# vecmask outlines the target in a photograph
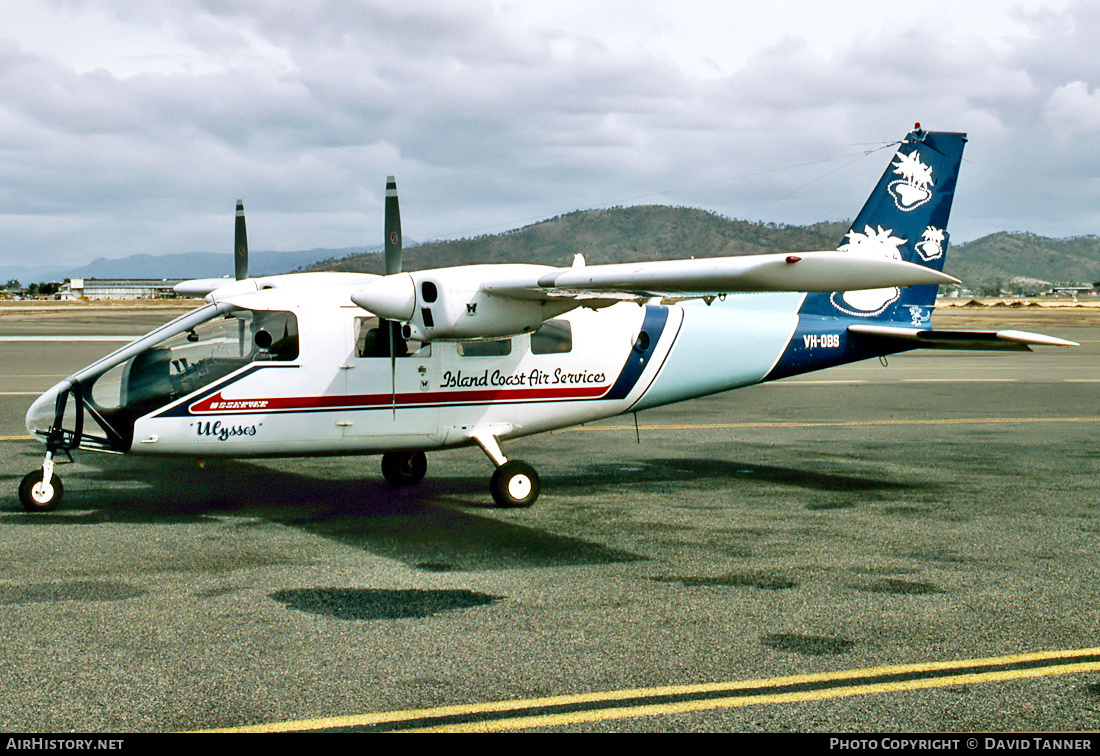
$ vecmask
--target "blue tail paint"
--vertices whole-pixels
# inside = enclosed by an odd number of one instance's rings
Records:
[[[942,271],[949,240],[947,225],[966,138],[965,133],[925,132],[917,126],[900,144],[892,160],[838,248],[852,254],[900,259]],[[767,379],[774,379],[876,356],[896,349],[883,351],[879,343],[847,333],[847,326],[861,321],[910,326],[927,326],[935,304],[937,286],[929,285],[905,289],[891,288],[862,291],[807,294],[799,311],[799,324],[791,341]]]

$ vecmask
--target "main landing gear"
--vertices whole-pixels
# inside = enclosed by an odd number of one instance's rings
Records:
[[[383,454],[381,466],[384,478],[393,486],[405,486],[418,484],[424,478],[427,468],[426,455],[421,450],[411,452],[391,452]]]
[[[497,505],[502,508],[531,507],[538,497],[541,489],[540,479],[534,468],[527,463],[519,460],[510,460],[496,468],[490,480],[490,490],[493,498]]]
[[[541,483],[538,473],[530,464],[519,460],[509,460],[503,455],[495,436],[488,433],[476,433],[471,437],[496,466],[490,481],[490,491],[497,506],[504,508],[524,508],[532,506],[540,495]]]
[[[497,506],[504,508],[525,508],[534,504],[541,492],[541,483],[538,473],[530,464],[519,460],[508,460],[503,454],[494,436],[487,434],[477,434],[472,437],[496,466],[490,481],[490,492]],[[383,454],[381,465],[384,478],[393,486],[400,487],[418,484],[424,478],[427,467],[426,455],[420,451],[405,452],[390,452]]]

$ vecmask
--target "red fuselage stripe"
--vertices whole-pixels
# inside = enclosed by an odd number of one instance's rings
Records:
[[[347,395],[304,397],[276,397],[264,399],[226,399],[218,392],[190,406],[190,414],[203,414],[258,413],[358,408],[363,409],[390,407],[396,398],[396,404],[406,406],[433,405],[453,405],[479,403],[499,403],[595,399],[607,393],[609,385],[577,388],[503,389],[431,392],[384,394]]]

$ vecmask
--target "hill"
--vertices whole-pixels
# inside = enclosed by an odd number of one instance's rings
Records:
[[[701,209],[663,206],[639,206],[577,211],[505,233],[458,240],[429,242],[405,249],[404,269],[411,270],[479,263],[522,262],[559,266],[569,265],[575,253],[582,253],[589,264],[833,249],[840,245],[850,224],[846,221],[824,222],[802,227],[730,219]],[[1089,236],[1055,240],[1030,234],[1002,232],[950,248],[945,269],[973,289],[1005,287],[1028,293],[1048,288],[1051,283],[1090,282],[1100,280],[1100,238]],[[381,273],[384,268],[380,252],[372,252],[326,261],[308,269]]]
[[[557,266],[570,265],[575,253],[582,253],[589,264],[701,257],[710,257],[835,248],[847,229],[848,223],[821,223],[808,226],[787,226],[734,220],[700,209],[662,206],[634,206],[573,212],[502,234],[447,241],[428,242],[404,250],[403,269],[410,270],[479,263],[522,262]],[[309,268],[313,270],[334,270],[380,273],[384,267],[379,253],[368,253],[331,261]]]
[[[958,278],[971,288],[987,288],[993,290],[1002,287],[1022,293],[1034,293],[1055,284],[1100,282],[1100,237],[1086,236],[1054,239],[1027,233],[1000,232],[964,244],[951,246],[945,268],[946,272]]]
[[[798,226],[736,220],[696,208],[660,206],[636,206],[576,211],[501,234],[415,244],[407,238],[403,264],[406,271],[479,263],[522,262],[559,266],[571,265],[574,254],[582,253],[590,264],[834,249],[841,244],[850,222],[837,221]],[[945,269],[976,291],[996,294],[1001,287],[1030,295],[1056,284],[1100,282],[1100,237],[1090,236],[1055,239],[1030,234],[1000,232],[962,244],[952,243]],[[0,267],[0,283],[14,277],[22,281],[60,281],[67,278],[196,278],[221,276],[232,270],[231,254],[198,253],[135,256],[117,260],[100,259],[86,266],[63,268]],[[344,249],[319,249],[295,252],[253,252],[250,261],[253,275],[269,275],[299,270],[331,270],[381,273],[384,269],[380,247]]]

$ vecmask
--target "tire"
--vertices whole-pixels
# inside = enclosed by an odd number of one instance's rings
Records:
[[[535,469],[527,463],[519,460],[510,460],[496,469],[490,481],[490,489],[493,499],[500,508],[524,508],[532,506],[539,496],[541,489],[541,481]]]
[[[42,487],[43,471],[39,469],[28,474],[24,477],[19,487],[19,498],[25,509],[30,512],[46,512],[56,510],[63,496],[63,488],[61,480],[56,474],[52,476],[49,486]]]
[[[381,466],[384,477],[392,486],[406,486],[418,484],[425,476],[427,468],[426,455],[420,451],[412,452],[392,452],[383,454]]]

